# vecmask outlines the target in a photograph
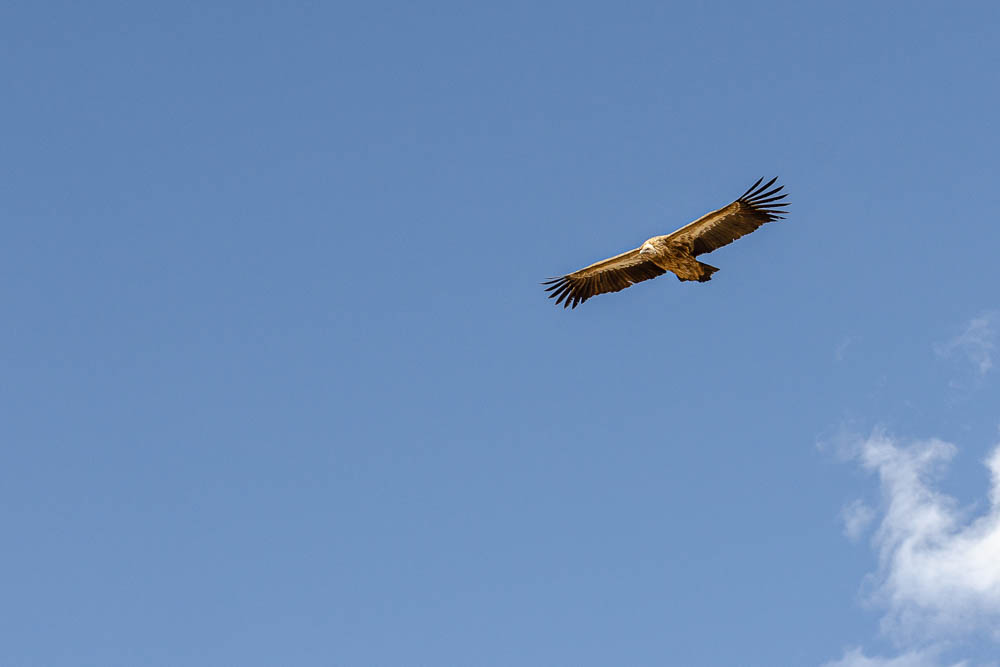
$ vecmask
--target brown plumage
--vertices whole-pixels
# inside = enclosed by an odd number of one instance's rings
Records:
[[[572,273],[543,282],[550,297],[567,307],[574,308],[596,294],[620,291],[638,282],[651,279],[671,271],[682,281],[707,282],[718,269],[693,259],[698,255],[709,253],[755,230],[765,223],[782,218],[787,202],[778,203],[788,195],[779,193],[784,186],[771,187],[777,179],[775,178],[762,185],[761,178],[735,201],[724,208],[711,212],[670,234],[651,238],[638,248],[596,263]]]

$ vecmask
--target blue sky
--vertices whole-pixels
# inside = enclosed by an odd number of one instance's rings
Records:
[[[0,663],[7,665],[894,665],[982,665],[999,653],[1000,575],[989,559],[1000,539],[988,460],[1000,439],[996,350],[1000,285],[997,174],[1000,11],[994,3],[502,3],[13,3],[0,8],[3,146],[0,156],[0,297],[7,325],[0,329],[0,531]],[[706,285],[660,278],[566,311],[547,300],[538,282],[633,247],[730,201],[759,177],[778,175],[790,194],[791,215],[705,258],[722,270]]]

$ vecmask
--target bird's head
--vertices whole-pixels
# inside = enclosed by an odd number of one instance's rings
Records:
[[[644,256],[654,254],[655,250],[652,244],[648,240],[640,247],[639,254]]]

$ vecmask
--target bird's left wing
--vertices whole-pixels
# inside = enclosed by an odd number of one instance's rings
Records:
[[[563,303],[564,307],[575,307],[589,298],[598,294],[620,291],[636,283],[662,275],[666,271],[640,255],[638,248],[608,259],[603,260],[575,272],[543,282],[551,298],[556,298],[556,304]]]
[[[666,241],[690,243],[694,256],[710,252],[728,244],[741,237],[754,231],[767,222],[783,218],[784,208],[788,202],[778,203],[788,195],[778,193],[784,188],[780,185],[769,190],[778,178],[774,178],[761,186],[761,178],[735,201],[724,208],[707,214],[667,236]]]

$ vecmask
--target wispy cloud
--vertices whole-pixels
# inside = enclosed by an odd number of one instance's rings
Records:
[[[842,509],[842,517],[844,524],[844,534],[852,541],[857,541],[875,518],[875,511],[861,500],[856,500]]]
[[[866,656],[861,648],[854,648],[846,651],[843,657],[839,660],[825,663],[823,667],[940,667],[944,664],[950,664],[950,667],[965,667],[968,663],[964,661],[953,663],[942,663],[940,659],[941,650],[936,647],[928,649],[908,652],[892,658]]]
[[[839,362],[843,360],[849,347],[860,339],[852,334],[843,338],[836,346],[834,350],[834,359]]]
[[[961,333],[945,343],[937,345],[935,349],[939,356],[949,358],[957,354],[962,355],[972,363],[980,375],[986,375],[993,367],[993,356],[996,348],[997,334],[996,328],[1000,315],[997,311],[984,311],[969,322]]]
[[[878,474],[883,495],[872,543],[879,556],[879,569],[872,577],[871,602],[886,609],[882,621],[882,632],[906,652],[894,658],[867,657],[860,648],[849,650],[840,661],[827,664],[840,667],[881,666],[901,667],[955,665],[941,659],[942,646],[978,635],[990,642],[1000,642],[1000,445],[995,449],[985,462],[992,476],[987,509],[976,516],[959,506],[955,499],[933,488],[936,477],[957,452],[955,445],[936,439],[904,443],[878,430],[869,437],[858,441],[852,449],[855,458],[864,468]],[[845,533],[854,540],[877,514],[865,505],[857,502],[844,510]]]
[[[876,595],[888,605],[889,611],[882,624],[886,631],[897,636],[937,635],[950,637],[980,630],[995,632],[1000,626],[1000,448],[994,451],[987,463],[992,473],[993,483],[990,492],[990,510],[982,516],[968,521],[954,499],[932,489],[933,474],[957,453],[954,445],[936,439],[900,446],[885,434],[876,433],[862,444],[859,457],[863,466],[879,474],[886,505],[874,541],[880,557],[880,582]]]

